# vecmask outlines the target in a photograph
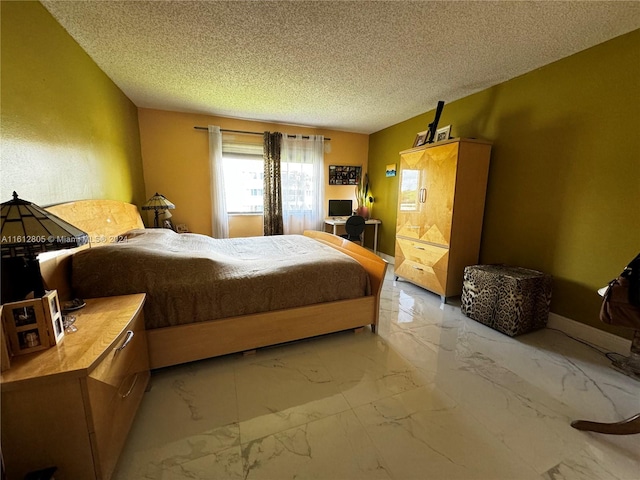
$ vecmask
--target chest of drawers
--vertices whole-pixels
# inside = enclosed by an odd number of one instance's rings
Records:
[[[22,479],[27,472],[53,466],[57,466],[56,479],[108,479],[112,474],[149,379],[148,356],[142,309],[146,295],[136,294],[116,297],[89,299],[86,306],[77,312],[77,332],[67,334],[59,345],[40,352],[13,358],[10,369],[2,373],[1,434],[3,455],[8,479]]]

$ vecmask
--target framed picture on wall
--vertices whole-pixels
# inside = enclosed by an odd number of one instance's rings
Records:
[[[329,185],[357,185],[359,181],[362,167],[360,166],[351,166],[329,165]]]
[[[394,163],[395,164],[390,164],[386,166],[386,177],[392,177],[396,176],[396,164]]]

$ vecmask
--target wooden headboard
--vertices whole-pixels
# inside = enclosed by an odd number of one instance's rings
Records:
[[[145,228],[144,224],[136,206],[124,202],[112,200],[83,200],[50,206],[45,209],[89,234],[90,247],[97,247],[116,241],[119,236],[132,229]],[[57,289],[60,299],[65,300],[72,298],[70,282],[71,265],[70,256],[77,251],[89,247],[85,245],[76,249],[64,250],[54,257],[40,261],[42,276],[47,289]]]
[[[89,234],[91,247],[103,244],[114,242],[118,236],[132,229],[145,228],[144,224],[136,206],[128,203],[112,200],[82,200],[68,203],[64,203],[45,208],[50,212]]]

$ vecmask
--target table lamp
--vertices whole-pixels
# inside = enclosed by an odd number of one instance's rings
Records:
[[[157,228],[159,227],[159,218],[160,212],[170,209],[175,209],[175,205],[164,197],[164,196],[156,192],[156,194],[152,197],[142,206],[142,210],[155,210],[154,223],[154,227]]]
[[[12,200],[5,202],[1,204],[1,253],[3,268],[2,303],[20,300],[24,298],[24,294],[33,290],[35,297],[41,297],[45,295],[44,285],[41,277],[40,266],[37,256],[41,253],[45,252],[78,247],[89,242],[88,234],[42,208],[28,201],[20,199],[14,190]],[[24,281],[22,292],[16,285],[20,276]],[[13,284],[5,287],[6,283]]]

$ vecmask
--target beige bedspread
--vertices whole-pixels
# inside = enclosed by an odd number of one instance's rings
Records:
[[[83,250],[72,257],[72,285],[76,296],[83,298],[118,295],[142,292],[147,293],[145,308],[145,321],[148,329],[295,307],[331,301],[356,298],[370,294],[368,275],[356,261],[341,252],[305,236],[296,235],[227,239],[221,240],[195,234],[178,234],[168,229],[148,229],[130,231],[120,243]]]

